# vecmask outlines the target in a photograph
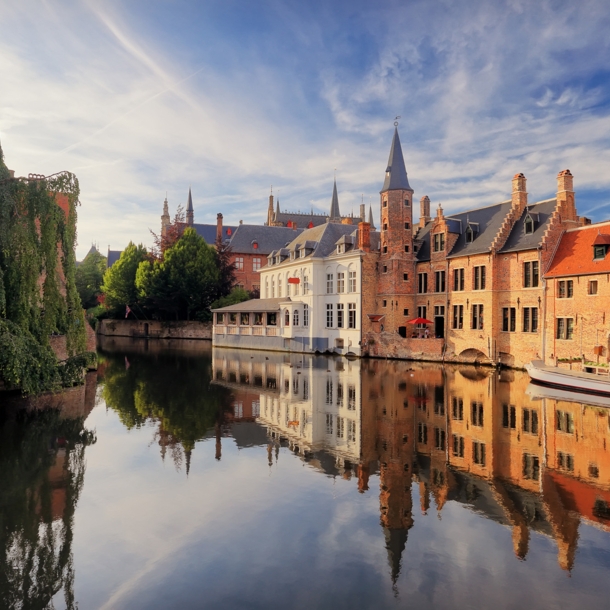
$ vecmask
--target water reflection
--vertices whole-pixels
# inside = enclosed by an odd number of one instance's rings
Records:
[[[55,396],[28,401],[16,397],[10,401],[4,398],[0,414],[0,547],[0,608],[45,608],[51,606],[54,597],[61,596],[66,608],[75,608],[74,589],[75,574],[72,551],[74,514],[83,487],[85,471],[85,448],[96,441],[94,433],[84,428],[84,419],[94,406],[95,390],[95,373],[88,375],[86,385]]]
[[[380,474],[379,511],[392,579],[395,583],[413,520],[412,483],[419,485],[420,511],[426,515],[433,504],[440,519],[446,502],[459,502],[475,512],[512,530],[513,552],[519,560],[527,558],[531,531],[545,535],[557,543],[559,565],[566,571],[573,569],[581,520],[610,531],[610,461],[605,447],[610,429],[609,410],[582,402],[567,401],[564,397],[527,390],[529,379],[526,373],[475,368],[444,367],[395,361],[330,359],[322,357],[236,351],[220,348],[213,352],[214,384],[232,390],[235,417],[241,415],[247,395],[253,416],[267,427],[269,466],[277,456],[277,446],[286,445],[305,462],[328,475],[356,479],[359,491],[367,492],[371,474]]]

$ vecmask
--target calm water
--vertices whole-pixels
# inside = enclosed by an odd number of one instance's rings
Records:
[[[296,608],[607,608],[610,602],[610,458],[605,446],[610,435],[608,411],[598,404],[584,404],[531,390],[526,374],[471,368],[220,350],[204,344],[114,341],[103,346],[97,381],[68,395],[58,409],[27,410],[5,405],[0,408],[0,607],[9,608]]]

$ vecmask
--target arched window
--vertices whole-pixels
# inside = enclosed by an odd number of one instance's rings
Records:
[[[290,324],[290,313],[288,309],[286,309],[285,312],[285,325],[287,328]]]
[[[299,324],[299,310],[295,310],[293,313],[293,326],[298,326]]]

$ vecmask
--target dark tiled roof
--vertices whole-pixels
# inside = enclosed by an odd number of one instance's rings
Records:
[[[208,245],[214,245],[216,240],[216,234],[217,224],[202,224],[194,223],[193,226],[199,236],[203,238]],[[223,225],[223,241],[226,241],[230,240],[237,227]]]
[[[397,128],[395,128],[384,182],[381,192],[390,190],[411,189],[409,184],[405,165],[401,146]]]
[[[490,251],[493,241],[501,227],[504,220],[511,208],[511,200],[501,203],[456,214],[452,214],[449,218],[453,220],[462,220],[462,232],[448,256],[448,258],[459,256],[467,256],[486,252]],[[473,241],[469,243],[466,242],[466,228],[469,222],[478,224],[478,231]]]
[[[284,227],[274,227],[255,225],[239,225],[232,235],[230,242],[231,249],[235,253],[250,253],[254,254],[258,253],[265,256],[276,250],[283,248],[303,232],[303,229],[295,229]],[[258,246],[257,248],[253,247],[255,242]]]
[[[545,273],[545,277],[557,277],[573,275],[605,273],[610,272],[610,252],[603,259],[593,260],[593,245],[599,234],[610,235],[610,221],[567,231],[563,235],[548,271]]]
[[[505,244],[499,252],[512,252],[536,248],[541,242],[545,231],[548,226],[552,214],[556,207],[556,199],[540,202],[529,206],[525,209],[521,217],[515,224]],[[534,222],[534,232],[530,234],[524,233],[524,224],[528,211],[532,215]]]
[[[109,268],[115,263],[118,261],[123,251],[108,250],[107,263],[107,268]]]
[[[285,227],[290,220],[294,224],[296,223],[297,227],[302,228],[307,228],[311,222],[314,227],[319,226],[326,223],[328,218],[327,214],[300,213],[286,212],[276,212],[274,218],[275,222],[281,222]]]
[[[418,262],[430,261],[430,232],[433,222],[428,222],[423,228],[419,229],[414,239],[415,245],[419,248],[416,254],[416,258]]]

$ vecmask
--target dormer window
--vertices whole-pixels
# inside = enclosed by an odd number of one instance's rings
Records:
[[[595,245],[593,246],[594,250],[594,260],[601,260],[605,258],[607,251],[608,246],[606,245]]]
[[[534,221],[532,217],[528,214],[525,218],[524,227],[524,233],[527,234],[533,234],[535,226],[534,225]]]
[[[437,252],[444,251],[445,247],[445,234],[443,233],[438,233],[433,235],[433,248],[434,252]]]
[[[338,245],[337,246],[337,252],[338,254],[342,254],[345,253],[345,244],[340,244]]]
[[[252,243],[251,244],[253,249],[258,249],[258,245],[257,241],[252,241]]]
[[[468,226],[465,233],[466,237],[466,242],[469,243],[473,242],[474,240],[474,233],[473,229],[469,226]]]

